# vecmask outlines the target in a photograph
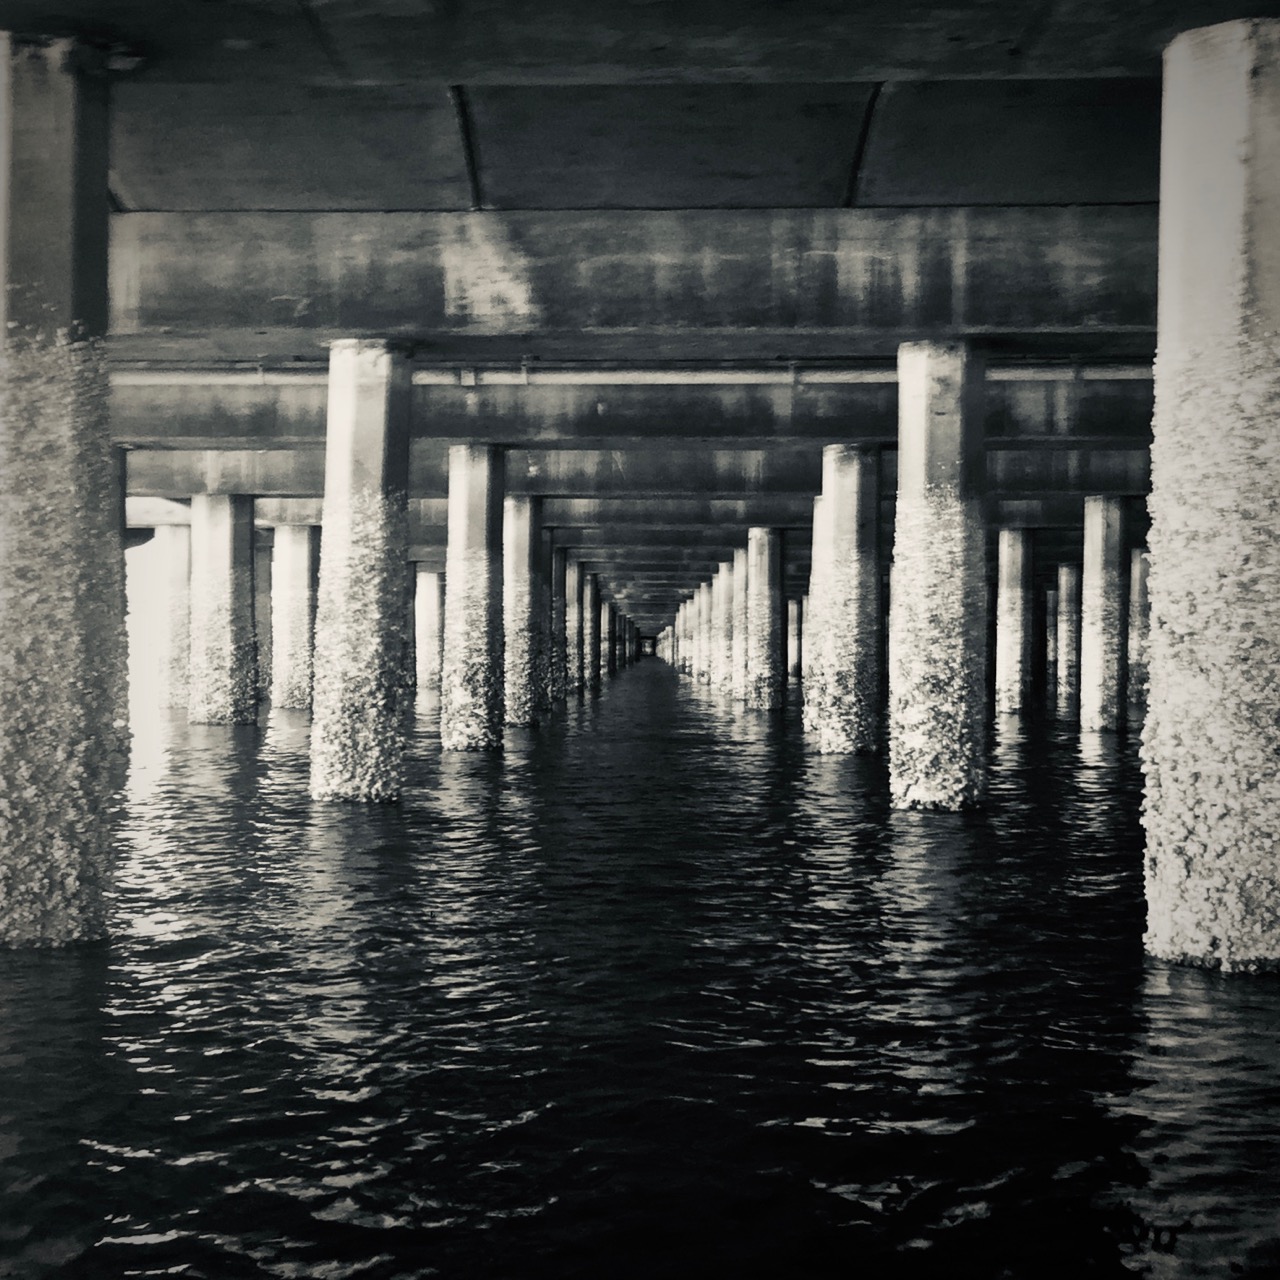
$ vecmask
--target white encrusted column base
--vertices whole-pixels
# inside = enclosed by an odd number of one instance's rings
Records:
[[[311,709],[314,654],[314,629],[319,549],[319,527],[306,525],[279,526],[275,529],[271,591],[273,626],[271,701],[275,708],[306,710]]]

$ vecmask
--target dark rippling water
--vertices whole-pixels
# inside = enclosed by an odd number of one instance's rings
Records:
[[[407,1277],[846,1277],[1271,1276],[1280,1273],[1280,983],[1175,970],[1143,961],[1138,769],[1131,746],[1040,727],[1001,734],[990,809],[967,817],[890,812],[883,763],[808,754],[795,716],[739,715],[648,660],[590,702],[492,757],[438,753],[433,706],[420,708],[408,793],[399,808],[315,805],[306,798],[306,718],[275,712],[257,729],[140,725],[113,941],[68,953],[0,955],[0,1276]]]

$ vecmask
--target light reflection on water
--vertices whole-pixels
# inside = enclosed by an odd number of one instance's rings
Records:
[[[58,955],[0,955],[0,1275],[375,1276],[1019,1276],[1276,1274],[1280,1194],[1277,984],[1173,970],[1142,960],[1137,768],[1129,745],[1002,719],[994,728],[992,805],[981,815],[917,815],[890,811],[883,762],[808,754],[795,715],[742,715],[649,661],[537,733],[514,733],[501,755],[440,754],[432,701],[419,707],[405,803],[392,808],[313,804],[306,798],[307,717],[279,711],[244,729],[187,726],[181,716],[137,717],[129,831],[112,943]]]

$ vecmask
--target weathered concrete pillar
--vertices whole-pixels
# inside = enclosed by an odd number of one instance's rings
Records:
[[[697,664],[696,681],[699,685],[710,686],[712,682],[713,642],[713,626],[714,616],[712,582],[708,581],[700,585],[697,596],[697,619],[698,633],[696,643]]]
[[[782,536],[778,530],[754,527],[748,533],[747,706],[759,709],[772,709],[781,706],[784,692],[784,638],[782,580]]]
[[[1045,664],[1044,696],[1046,713],[1052,717],[1056,706],[1058,679],[1058,591],[1055,587],[1046,589],[1044,594]]]
[[[1079,716],[1080,609],[1081,593],[1081,567],[1071,564],[1061,564],[1058,573],[1057,676],[1056,710],[1058,718],[1067,721],[1077,721]]]
[[[257,657],[257,695],[260,702],[271,697],[273,621],[271,605],[272,599],[272,565],[274,534],[272,529],[256,529],[254,545],[254,591],[255,650]]]
[[[600,611],[600,596],[598,574],[589,573],[584,576],[582,606],[584,641],[583,645],[584,687],[589,693],[599,693],[601,686],[601,647],[602,641]]]
[[[790,599],[787,603],[787,669],[788,679],[792,682],[801,681],[803,666],[803,605],[801,599]]]
[[[275,528],[271,598],[273,620],[272,639],[272,704],[277,708],[310,710],[312,702],[313,646],[319,559],[319,527],[305,525],[281,526]]]
[[[584,605],[585,575],[577,562],[566,559],[565,596],[566,624],[566,691],[569,696],[581,694],[585,687],[585,655],[586,633],[584,627]]]
[[[1085,499],[1083,564],[1081,594],[1080,718],[1082,731],[1115,730],[1123,724],[1126,697],[1129,558],[1125,540],[1125,498],[1089,496]]]
[[[600,606],[600,675],[602,680],[616,676],[617,672],[617,656],[616,652],[617,634],[617,607],[610,601],[602,600]]]
[[[193,723],[226,724],[250,724],[256,722],[258,694],[255,621],[253,497],[239,495],[195,495],[191,507],[192,526],[191,623],[189,720]]]
[[[345,339],[330,344],[322,538],[315,632],[310,789],[314,799],[387,802],[400,799],[404,744],[401,708],[408,606],[407,595],[409,418],[411,398],[410,371],[406,357],[381,340]]]
[[[1128,705],[1139,718],[1145,714],[1149,681],[1148,658],[1150,617],[1148,583],[1149,567],[1149,554],[1146,550],[1138,548],[1131,551],[1127,643]]]
[[[816,735],[819,752],[841,753],[878,750],[881,740],[881,613],[879,555],[879,450],[847,445],[827,445],[823,451],[823,493],[815,508],[815,539],[810,599],[817,598],[818,677],[805,692],[806,722]]]
[[[105,78],[76,71],[91,54],[68,41],[21,42],[0,32],[0,517],[0,899],[0,946],[50,946],[96,937],[106,930],[104,890],[111,874],[118,795],[127,762],[127,690],[120,460],[111,444],[107,417],[108,384],[99,341],[106,328],[107,127]]]
[[[161,573],[160,583],[165,602],[155,640],[158,674],[157,702],[160,707],[187,709],[189,697],[191,530],[189,525],[158,526],[153,533]]]
[[[709,683],[717,693],[732,694],[733,596],[733,565],[731,560],[720,564],[712,581],[711,644],[709,666]]]
[[[548,637],[549,641],[549,665],[548,688],[551,704],[557,705],[565,701],[569,687],[567,629],[567,551],[563,548],[553,548],[550,565]]]
[[[745,702],[747,694],[748,647],[748,601],[749,561],[747,548],[735,549],[733,561],[733,624],[731,658],[731,692],[735,701]]]
[[[995,693],[995,711],[1000,714],[1023,714],[1028,708],[1031,683],[1033,623],[1032,612],[1033,591],[1031,533],[1026,528],[1001,528],[998,533]]]
[[[507,496],[504,506],[504,546],[503,579],[505,653],[505,720],[510,725],[528,725],[536,720],[544,665],[541,643],[540,585],[541,527],[540,498],[528,496]]]
[[[419,565],[416,570],[416,585],[414,595],[416,680],[418,691],[434,697],[439,697],[443,654],[445,591],[444,575]]]
[[[890,688],[890,785],[894,807],[955,810],[978,804],[984,796],[986,779],[986,633],[987,601],[985,532],[981,496],[985,482],[981,405],[981,370],[964,343],[905,343],[899,350],[899,472],[889,636]]]
[[[1230,970],[1280,969],[1280,718],[1276,713],[1280,675],[1280,456],[1275,437],[1280,402],[1280,20],[1236,21],[1183,34],[1166,51],[1161,171],[1159,296],[1150,534],[1149,704],[1142,738],[1146,783],[1148,950],[1157,957]]]
[[[449,453],[448,539],[446,558],[445,644],[441,680],[441,744],[445,750],[474,750],[501,747],[504,712],[503,545],[503,493],[505,481],[505,460],[501,448],[489,445],[453,445]]]

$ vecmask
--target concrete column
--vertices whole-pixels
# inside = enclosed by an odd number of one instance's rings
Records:
[[[812,549],[810,572],[810,588],[805,607],[805,621],[809,624],[810,642],[804,653],[802,721],[806,732],[817,735],[828,703],[827,682],[827,652],[829,647],[830,629],[825,623],[823,611],[830,584],[829,562],[832,545],[830,522],[827,517],[828,505],[820,493],[813,500]]]
[[[449,453],[448,540],[446,559],[445,645],[442,672],[441,715],[441,744],[445,750],[474,750],[501,747],[504,715],[503,529],[504,456],[501,448],[490,445],[453,445]]]
[[[549,665],[548,688],[551,702],[555,706],[564,702],[570,686],[568,676],[567,611],[567,551],[563,548],[554,548],[551,555],[549,593]]]
[[[1077,721],[1079,716],[1080,612],[1081,590],[1081,567],[1071,564],[1061,564],[1058,571],[1057,670],[1056,710],[1058,718],[1067,721]]]
[[[709,661],[709,683],[717,693],[732,694],[733,597],[733,563],[729,561],[721,563],[712,582],[711,643]]]
[[[614,602],[608,602],[602,608],[602,676],[615,677],[618,672],[617,643],[618,621],[618,612]]]
[[[165,602],[155,643],[158,671],[158,705],[167,708],[187,708],[189,698],[191,533],[189,524],[156,527],[154,534],[161,575],[161,586]]]
[[[529,725],[537,719],[538,692],[543,680],[542,668],[539,563],[541,552],[541,522],[540,499],[528,496],[507,496],[504,505],[504,546],[503,579],[505,653],[505,720],[508,725]]]
[[[444,574],[429,570],[419,565],[416,570],[416,584],[414,597],[416,680],[418,691],[434,697],[439,697],[443,653],[445,592]]]
[[[248,724],[256,722],[258,692],[255,629],[253,498],[239,495],[196,495],[192,500],[192,524],[191,627],[189,720],[193,723]]]
[[[815,541],[811,595],[818,599],[819,665],[820,677],[806,693],[806,719],[816,735],[819,752],[841,753],[878,750],[881,740],[881,625],[879,554],[879,450],[848,445],[827,445],[823,452],[823,494],[815,509]]]
[[[1030,696],[1033,628],[1032,608],[1033,594],[1031,533],[1026,528],[1002,528],[998,532],[997,607],[996,624],[995,709],[998,714],[1022,714],[1027,710]]]
[[[566,559],[565,583],[566,639],[566,691],[569,696],[581,694],[585,687],[585,651],[586,635],[584,627],[584,601],[585,577],[579,564]]]
[[[582,613],[584,642],[583,646],[584,688],[591,693],[600,693],[601,653],[602,635],[601,630],[599,581],[597,574],[589,573],[584,576]]]
[[[1157,957],[1234,971],[1280,968],[1280,769],[1280,718],[1276,713],[1280,675],[1280,456],[1275,437],[1280,401],[1280,20],[1256,19],[1203,28],[1181,35],[1166,51],[1161,169],[1158,333],[1151,491],[1149,701],[1144,731],[1147,920],[1146,947]]]
[[[1126,696],[1129,557],[1125,541],[1125,498],[1091,496],[1085,499],[1084,542],[1081,595],[1080,716],[1082,731],[1115,730],[1123,724]]]
[[[381,341],[346,339],[330,344],[322,540],[315,634],[310,789],[314,799],[387,802],[399,799],[402,782],[404,739],[401,716],[406,630],[408,625],[407,578],[408,523],[406,505],[409,448],[410,372],[406,358]]]
[[[1046,713],[1052,717],[1056,704],[1058,677],[1058,591],[1056,587],[1046,589],[1044,596],[1045,655],[1045,679],[1044,684]]]
[[[714,616],[712,583],[708,581],[699,586],[697,598],[697,618],[698,634],[696,643],[697,661],[696,681],[699,685],[710,686],[712,682],[713,641],[713,626]]]
[[[115,839],[116,798],[127,766],[127,692],[121,468],[109,434],[107,379],[99,341],[106,328],[107,154],[106,77],[78,72],[94,55],[68,41],[22,44],[0,32],[0,397],[4,407],[0,433],[0,734],[0,946],[57,945],[99,936],[106,930],[105,898]]]
[[[312,702],[313,648],[319,557],[319,526],[285,526],[275,528],[271,587],[272,635],[272,705],[277,708],[310,710]]]
[[[1150,558],[1148,552],[1139,548],[1131,551],[1127,643],[1128,704],[1138,718],[1145,714],[1149,681],[1148,658],[1150,619],[1148,580]]]
[[[735,701],[745,702],[747,694],[748,646],[748,600],[749,562],[747,548],[735,549],[733,563],[733,624],[731,658],[731,692]]]
[[[274,534],[272,529],[256,529],[255,533],[254,552],[254,583],[255,595],[254,610],[257,665],[257,694],[259,701],[269,700],[271,693],[273,621],[271,606],[272,596],[272,562]]]
[[[802,679],[803,657],[803,605],[800,599],[792,599],[787,601],[787,669],[788,679],[792,682],[798,682]]]
[[[986,647],[987,601],[985,533],[981,497],[985,481],[981,405],[981,370],[964,343],[905,343],[899,350],[899,471],[889,632],[890,780],[892,803],[899,808],[955,810],[981,803],[986,784]]]
[[[748,531],[747,706],[759,709],[773,709],[782,705],[784,686],[785,640],[783,618],[781,533],[777,530],[754,527]]]

